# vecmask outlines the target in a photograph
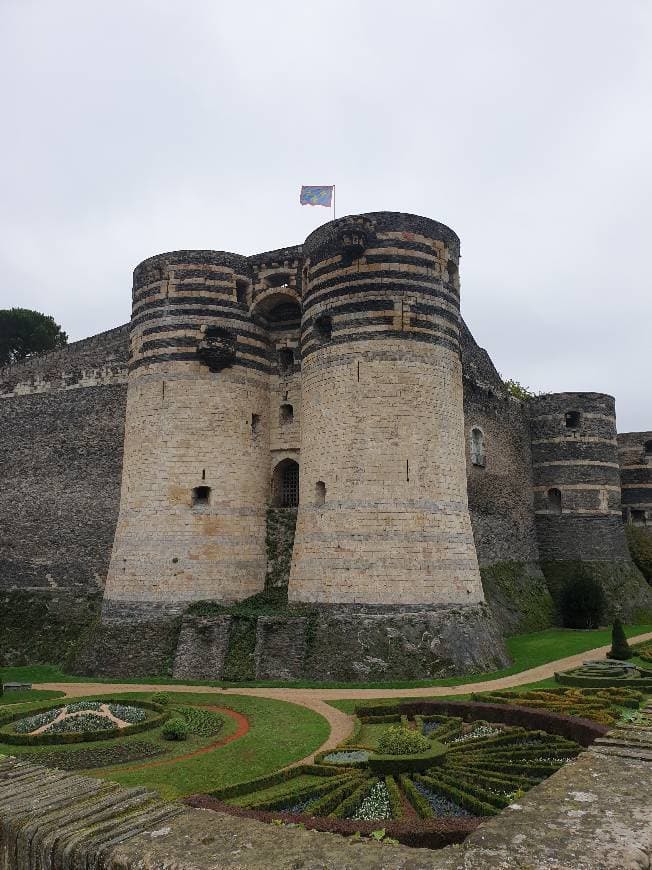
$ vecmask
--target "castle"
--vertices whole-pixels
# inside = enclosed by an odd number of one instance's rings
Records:
[[[244,631],[237,604],[272,586],[287,586],[288,612],[258,616],[249,641],[250,677],[336,677],[431,676],[506,664],[502,635],[550,625],[559,588],[580,572],[599,579],[611,611],[627,618],[652,610],[652,590],[630,558],[624,525],[652,523],[652,432],[617,435],[614,398],[597,392],[548,394],[522,402],[512,396],[460,317],[459,238],[444,224],[409,214],[380,212],[342,218],[317,228],[302,245],[248,257],[217,251],[177,251],[148,258],[134,270],[131,324],[5,369],[1,376],[2,454],[0,589],[6,608],[39,600],[43,624],[92,610],[102,593],[101,622],[80,618],[88,630],[76,664],[91,671],[149,673],[167,661],[178,676],[221,677]],[[20,657],[20,638],[10,630],[4,653]],[[213,611],[194,602],[215,602]]]

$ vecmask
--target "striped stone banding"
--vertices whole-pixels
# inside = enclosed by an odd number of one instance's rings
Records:
[[[367,272],[341,274],[324,281],[304,294],[303,300],[304,308],[310,305],[347,295],[351,295],[356,291],[381,291],[390,288],[393,293],[409,293],[435,297],[448,302],[453,309],[459,310],[459,299],[448,291],[441,280],[431,279],[426,276],[419,276],[414,273],[387,269]]]

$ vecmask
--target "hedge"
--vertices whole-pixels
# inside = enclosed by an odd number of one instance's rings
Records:
[[[229,798],[241,796],[294,778],[305,774],[319,776],[336,777],[344,772],[342,767],[331,766],[302,764],[290,768],[286,768],[269,775],[252,780],[242,782],[209,792],[205,796],[223,801]]]
[[[361,780],[359,773],[350,777],[349,781],[344,783],[333,791],[325,795],[315,802],[310,804],[303,812],[308,815],[314,815],[327,816],[331,813],[350,795],[359,787]]]
[[[401,785],[406,796],[418,815],[422,819],[427,819],[432,818],[434,814],[431,805],[427,800],[418,790],[412,781],[405,774],[400,777]]]
[[[399,821],[385,820],[381,823],[387,835],[408,846],[435,849],[462,842],[481,824],[482,819],[473,817],[411,819],[407,817]],[[345,836],[349,836],[359,833],[367,835],[378,829],[379,821],[369,821],[341,819],[330,817],[309,817],[305,815],[282,812],[248,810],[224,803],[205,795],[194,795],[185,799],[184,803],[192,807],[206,809],[235,816],[254,819],[268,823],[281,821],[287,824],[301,825],[307,829],[335,833]]]
[[[417,701],[401,703],[395,707],[396,711],[404,714],[411,718],[415,715],[425,716],[432,713],[439,713],[452,716],[457,716],[470,721],[481,718],[490,721],[533,729],[538,729],[570,739],[583,746],[590,746],[596,738],[604,736],[608,732],[609,728],[587,719],[572,717],[546,711],[541,711],[514,704],[490,704],[468,701]],[[369,708],[358,708],[358,715],[366,715]]]
[[[167,720],[169,714],[163,707],[150,701],[139,700],[132,705],[157,712],[158,715],[137,723],[131,724],[123,728],[115,728],[93,732],[48,734],[47,731],[37,735],[19,734],[6,730],[6,726],[16,721],[66,706],[59,698],[59,703],[52,703],[45,707],[16,713],[0,718],[0,742],[13,745],[46,745],[101,741],[133,734],[149,730],[157,727]],[[124,699],[102,699],[101,703],[112,704],[125,704]]]
[[[460,806],[468,810],[477,816],[489,816],[496,815],[498,811],[496,807],[479,799],[472,795],[461,790],[454,786],[449,784],[437,776],[430,776],[426,777],[419,774],[415,774],[415,780],[421,783],[429,789],[433,789],[449,798]]]
[[[392,815],[394,819],[399,820],[404,816],[404,806],[400,790],[394,776],[385,776],[385,783],[388,793]]]
[[[244,795],[237,804],[241,806],[259,809],[274,809],[290,801],[314,797],[315,801],[323,792],[332,789],[333,783],[326,780],[320,784],[310,783],[298,787],[294,784],[292,779],[284,783],[280,783],[286,787],[279,791],[272,797],[265,799],[260,791]]]
[[[380,775],[426,770],[440,762],[448,751],[447,747],[442,744],[434,744],[429,750],[423,753],[407,755],[388,755],[374,754],[370,755],[367,764],[375,774]]]
[[[338,804],[330,813],[330,817],[335,818],[346,818],[353,813],[368,794],[375,783],[375,778],[364,776],[353,791]]]
[[[639,679],[627,678],[603,677],[605,678],[581,676],[572,673],[560,672],[556,672],[554,676],[556,681],[562,685],[569,686],[591,688],[606,688],[610,687],[621,688],[628,688],[638,691],[647,692],[652,691],[652,678],[648,679],[645,677]]]

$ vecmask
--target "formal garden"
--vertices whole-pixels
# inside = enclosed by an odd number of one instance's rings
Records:
[[[591,649],[612,637],[611,658],[588,659],[582,666],[536,683],[491,691],[490,674],[473,678],[476,683],[487,682],[487,690],[453,697],[400,698],[399,686],[387,697],[364,702],[354,697],[328,700],[330,705],[351,716],[352,733],[335,748],[321,750],[330,734],[330,723],[318,712],[292,700],[241,694],[225,694],[189,686],[155,691],[156,686],[134,686],[134,691],[115,691],[108,680],[101,693],[69,698],[56,688],[7,691],[0,699],[0,753],[56,768],[156,790],[165,799],[183,799],[190,804],[272,823],[305,826],[356,838],[367,837],[433,848],[462,840],[486,818],[501,812],[569,761],[609,729],[634,723],[652,726],[641,708],[652,692],[649,680],[652,641],[628,645],[626,636],[634,631],[565,632],[556,629],[514,639],[515,672],[567,653]],[[24,680],[28,669],[7,669],[10,679]],[[458,680],[437,682],[453,687]]]

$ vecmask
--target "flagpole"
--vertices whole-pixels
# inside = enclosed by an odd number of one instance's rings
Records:
[[[333,219],[334,221],[336,216],[335,205],[335,185],[333,185]]]

